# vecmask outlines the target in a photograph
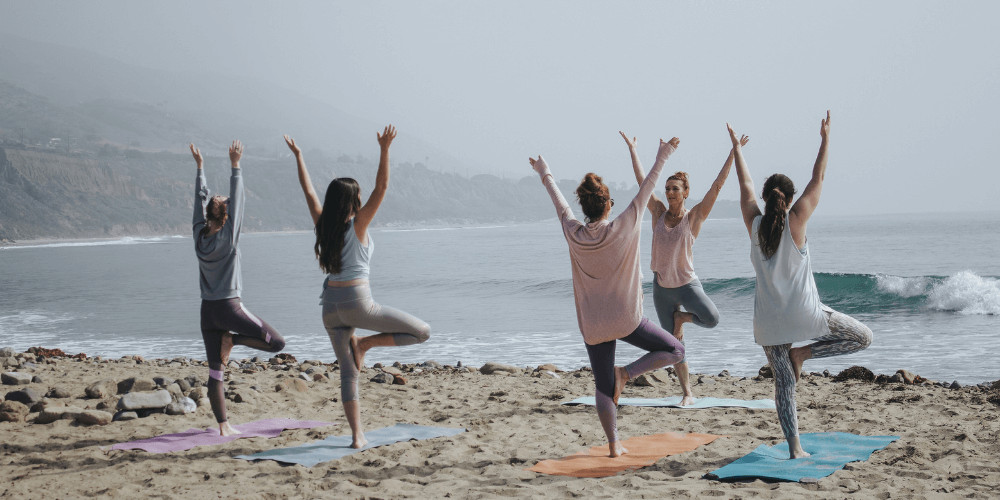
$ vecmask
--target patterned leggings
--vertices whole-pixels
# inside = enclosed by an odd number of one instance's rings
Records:
[[[830,333],[812,340],[816,341],[810,345],[813,359],[854,353],[863,350],[871,344],[873,337],[872,331],[858,320],[822,305],[821,306],[827,317]],[[775,383],[775,399],[779,420],[786,439],[799,436],[795,396],[796,383],[794,370],[789,357],[790,344],[762,346],[773,371]]]

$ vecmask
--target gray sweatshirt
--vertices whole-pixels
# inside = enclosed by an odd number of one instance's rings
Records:
[[[228,218],[222,229],[210,236],[203,235],[202,230],[207,227],[205,212],[210,196],[210,191],[206,185],[203,170],[199,169],[197,174],[193,220],[193,234],[196,255],[199,261],[201,296],[203,300],[215,300],[240,297],[242,286],[241,266],[238,245],[244,210],[244,189],[240,168],[233,168],[230,181],[230,193],[228,205]]]

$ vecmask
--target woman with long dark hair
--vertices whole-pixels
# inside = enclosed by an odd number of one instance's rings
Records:
[[[203,171],[203,159],[199,149],[190,143],[190,148],[197,165],[197,172],[193,221],[193,233],[196,255],[199,262],[201,297],[201,328],[209,365],[208,396],[222,436],[241,433],[231,427],[227,417],[222,378],[233,346],[242,345],[268,352],[280,352],[285,346],[284,338],[268,324],[248,311],[241,301],[242,280],[239,241],[244,211],[244,187],[240,165],[243,149],[241,141],[234,141],[228,151],[231,162],[230,196],[210,196]]]
[[[713,301],[707,296],[699,279],[694,271],[693,246],[703,224],[708,217],[731,169],[733,162],[733,151],[729,155],[713,184],[701,201],[689,210],[685,209],[685,201],[691,191],[687,172],[679,171],[668,177],[665,186],[666,205],[653,193],[647,205],[652,217],[653,236],[650,269],[654,271],[653,292],[653,301],[661,327],[671,333],[683,344],[684,335],[683,324],[689,322],[710,329],[718,325],[719,313]],[[694,400],[689,378],[689,368],[686,358],[673,365],[683,392],[681,406],[691,405]],[[636,150],[636,138],[630,139],[624,132],[619,132],[628,146],[637,183],[641,184],[645,177]],[[740,143],[745,145],[749,139],[745,136]]]
[[[314,250],[321,269],[327,273],[322,299],[324,324],[334,348],[340,370],[342,404],[353,435],[352,447],[361,449],[367,442],[362,427],[358,397],[358,373],[363,368],[366,351],[374,347],[411,345],[424,342],[429,338],[430,328],[427,323],[405,312],[373,302],[369,282],[369,265],[374,246],[368,228],[385,196],[389,180],[389,148],[396,135],[395,127],[388,125],[377,137],[381,153],[374,187],[366,203],[362,206],[359,185],[353,178],[336,178],[329,183],[324,201],[321,205],[310,179],[301,150],[291,137],[283,136],[296,159],[299,181],[314,223],[316,237]],[[382,332],[360,338],[354,335],[356,328]]]
[[[754,197],[754,186],[741,151],[741,144],[732,128],[727,124],[734,152],[740,186],[742,215],[751,241],[751,259],[756,275],[754,318],[755,341],[762,346],[774,374],[776,403],[780,425],[788,443],[790,459],[810,456],[800,445],[795,398],[795,389],[805,360],[853,353],[867,348],[872,341],[872,331],[856,319],[833,310],[821,303],[813,275],[806,234],[807,222],[819,202],[827,164],[830,114],[821,122],[821,143],[810,181],[797,201],[791,203],[796,190],[790,178],[782,174],[774,174],[766,179],[762,192],[766,207],[762,214]],[[792,348],[792,342],[814,341],[808,345]]]
[[[617,433],[617,401],[627,381],[643,373],[673,364],[684,358],[684,348],[673,336],[642,316],[642,277],[639,267],[639,241],[642,210],[649,200],[665,161],[678,146],[679,141],[676,137],[667,142],[661,140],[655,164],[626,209],[613,220],[608,218],[614,202],[600,176],[589,172],[576,190],[577,197],[588,223],[584,224],[577,219],[556,185],[555,180],[541,156],[528,160],[539,175],[554,204],[570,253],[574,294],[579,328],[583,336],[595,379],[597,412],[609,443],[610,457],[616,457],[628,453],[619,441]],[[625,367],[615,367],[616,340],[622,340],[649,352]]]

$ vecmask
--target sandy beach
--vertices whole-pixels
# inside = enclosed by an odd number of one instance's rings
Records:
[[[284,431],[278,438],[244,438],[225,444],[157,455],[139,450],[111,451],[112,444],[195,428],[215,427],[207,404],[185,415],[152,414],[144,418],[92,426],[65,419],[43,424],[34,421],[43,413],[35,410],[1,423],[0,498],[69,498],[85,496],[169,498],[472,498],[515,497],[740,498],[893,498],[994,497],[1000,484],[1000,419],[1000,384],[950,388],[935,384],[878,383],[859,380],[836,381],[817,372],[803,378],[797,393],[801,432],[843,431],[867,435],[898,435],[902,437],[870,458],[813,483],[749,481],[722,482],[704,478],[705,474],[742,456],[762,443],[774,444],[784,440],[773,410],[721,409],[619,408],[619,431],[622,438],[672,431],[726,435],[693,451],[663,458],[651,466],[596,480],[537,474],[526,469],[540,460],[559,458],[605,442],[594,408],[558,404],[593,392],[593,379],[587,370],[553,373],[522,366],[517,373],[484,374],[478,368],[443,366],[432,363],[384,368],[405,377],[405,385],[371,382],[384,369],[369,367],[363,372],[361,386],[362,416],[368,430],[403,423],[467,428],[467,432],[451,437],[399,443],[369,450],[310,468],[268,461],[248,462],[233,457],[349,433],[341,411],[337,365],[302,360],[282,363],[265,358],[234,360],[239,368],[227,370],[229,419],[233,424],[278,417],[335,422],[335,426]],[[4,359],[3,373],[30,374],[34,382],[2,386],[5,395],[29,387],[46,396],[34,409],[74,408],[113,411],[120,394],[87,397],[86,388],[103,379],[118,383],[130,378],[206,379],[207,369],[201,361],[180,358],[172,360],[47,357],[18,353]],[[749,378],[722,375],[696,375],[695,395],[746,399],[773,398],[773,381],[761,376]],[[624,397],[664,397],[678,394],[676,380],[662,370],[650,386],[628,385]],[[299,375],[309,370],[308,383]]]

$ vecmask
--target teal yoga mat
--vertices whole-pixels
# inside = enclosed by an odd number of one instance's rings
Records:
[[[697,398],[692,405],[680,406],[681,396],[662,398],[619,398],[619,405],[649,407],[667,407],[685,409],[699,409],[723,407],[739,407],[753,409],[775,409],[775,403],[772,399],[746,400],[707,397]],[[585,405],[596,406],[595,397],[581,397],[561,404],[568,405]]]
[[[323,440],[292,447],[275,449],[248,455],[241,455],[234,458],[248,460],[273,460],[284,463],[297,464],[311,467],[320,463],[341,458],[368,449],[409,440],[419,440],[450,436],[465,432],[465,428],[452,428],[416,425],[412,424],[398,424],[391,427],[378,429],[364,433],[370,442],[361,449],[351,448],[352,439],[351,435],[339,436],[331,436]]]
[[[764,478],[791,481],[801,481],[805,479],[817,479],[825,477],[842,468],[850,462],[867,460],[873,452],[884,448],[899,438],[899,436],[864,436],[839,432],[800,434],[801,446],[812,456],[793,460],[789,459],[787,441],[773,446],[761,445],[747,455],[708,474],[708,477],[722,480],[741,478]]]

